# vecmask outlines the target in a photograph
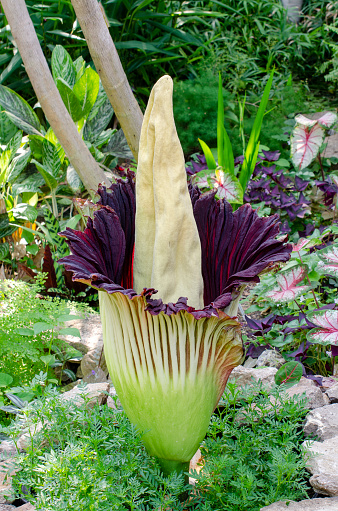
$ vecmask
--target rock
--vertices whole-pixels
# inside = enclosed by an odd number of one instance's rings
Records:
[[[256,366],[257,362],[258,359],[253,359],[255,358],[248,357],[245,362],[243,366],[246,368],[254,368]]]
[[[99,367],[97,367],[94,369],[83,378],[84,383],[107,383],[107,374]]]
[[[77,373],[77,376],[82,378],[89,374],[98,367],[99,363],[102,370],[108,375],[108,372],[105,361],[103,350],[103,337],[101,320],[99,314],[90,314],[84,318],[72,320],[65,323],[65,327],[79,328],[81,338],[81,343],[80,344],[78,339],[79,338],[69,335],[61,337],[67,342],[80,351],[85,353],[81,361],[80,367]],[[78,346],[82,343],[82,349]]]
[[[326,393],[331,403],[338,403],[338,383],[337,383],[331,387],[327,390],[326,389]]]
[[[15,509],[18,511],[35,511],[36,507],[29,503],[27,503]]]
[[[85,394],[87,402],[87,408],[92,408],[98,403],[99,405],[106,404],[108,396],[109,390],[109,383],[108,382],[104,383],[96,383],[88,384],[86,389],[77,386],[71,390],[62,394],[62,399],[71,401],[78,406],[80,406],[84,403],[84,399],[81,395]]]
[[[0,499],[0,511],[17,511],[18,508],[14,506],[5,504],[6,503],[2,503]],[[1,500],[1,496],[0,498]]]
[[[232,372],[230,376],[229,381],[236,382],[238,386],[249,386],[260,381],[261,381],[264,386],[270,389],[275,385],[274,377],[278,369],[272,367],[262,368],[246,368],[242,366],[237,366]]]
[[[13,441],[11,440],[5,440],[0,443],[0,454],[1,454],[3,458],[7,458],[10,456],[15,455],[17,454],[17,450]]]
[[[18,447],[20,451],[27,451],[28,449],[32,444],[32,441],[33,437],[36,441],[36,435],[42,430],[43,426],[42,422],[38,422],[38,423],[30,425],[22,435],[18,438],[17,443]],[[39,444],[39,448],[45,447],[48,443],[48,440],[45,438],[43,438],[41,443]]]
[[[313,410],[307,415],[305,424],[303,428],[306,436],[317,436],[319,440],[323,441],[333,437],[338,436],[338,404],[334,404],[328,405]]]
[[[290,501],[280,501],[264,507],[259,510],[262,511],[338,511],[338,498],[335,497],[331,498],[318,498],[309,500],[309,499],[298,502]]]
[[[0,463],[0,495],[5,503],[7,502],[6,497],[10,495],[12,491],[11,481],[11,477],[18,471],[15,464],[14,457]],[[12,502],[9,497],[8,503]]]
[[[290,397],[297,395],[301,395],[305,394],[308,409],[314,409],[322,407],[329,404],[326,394],[322,392],[320,388],[315,385],[315,382],[304,377],[301,377],[301,380],[295,385],[287,389],[286,392]]]
[[[316,474],[311,477],[309,481],[311,485],[317,493],[322,494],[329,496],[338,496],[338,476],[332,476],[329,474]]]
[[[330,496],[338,496],[338,435],[323,442],[311,442],[307,441],[302,445],[305,449],[306,463],[306,467],[313,476],[310,480],[310,483],[318,493]]]
[[[338,135],[337,133],[333,134],[333,135],[326,137],[324,142],[328,144],[327,145],[322,155],[326,158],[338,157]]]
[[[286,362],[284,358],[275,350],[271,349],[273,350],[266,350],[259,356],[257,360],[256,367],[274,367],[278,369]]]
[[[323,377],[322,380],[322,387],[326,390],[330,388],[338,383],[338,380],[334,378],[330,377]]]

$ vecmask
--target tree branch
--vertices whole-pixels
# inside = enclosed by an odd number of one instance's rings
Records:
[[[36,95],[49,123],[73,166],[77,172],[87,190],[91,193],[96,190],[100,181],[109,184],[108,180],[99,165],[93,157],[81,137],[63,102],[53,79],[46,60],[44,56],[26,6],[25,0],[1,0],[4,12],[10,25],[12,34],[15,40]]]
[[[97,0],[71,0],[73,6],[87,43],[98,74],[99,73],[102,83],[125,135],[129,146],[136,160],[138,156],[139,141],[142,123],[143,119],[143,115],[131,89],[114,44],[111,38],[103,13]]]

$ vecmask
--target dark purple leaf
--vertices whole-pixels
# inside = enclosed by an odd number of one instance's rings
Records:
[[[309,181],[303,180],[304,179],[297,177],[299,176],[295,176],[295,186],[296,190],[300,192],[304,191],[307,187],[309,183]]]
[[[223,200],[216,201],[214,192],[199,196],[194,205],[194,214],[200,236],[202,251],[202,271],[204,282],[204,303],[208,304],[224,293],[228,293],[233,291],[242,284],[259,281],[258,275],[266,268],[271,266],[278,261],[286,261],[290,258],[291,246],[275,239],[279,231],[278,215],[267,218],[262,218],[248,205],[243,206],[233,213],[230,205]]]
[[[110,207],[114,210],[118,217],[125,236],[125,256],[122,271],[122,278],[121,285],[126,288],[132,288],[133,284],[132,268],[133,264],[133,255],[135,231],[135,214],[136,210],[135,197],[135,186],[134,181],[135,173],[128,171],[126,182],[120,179],[108,189],[104,186],[100,186],[98,192],[100,196],[99,204]]]
[[[334,357],[338,357],[338,346],[334,345],[331,345],[331,350],[333,358]]]
[[[278,160],[280,156],[280,152],[278,150],[274,151],[268,151],[262,150],[262,152],[264,155],[264,160],[271,162],[273,161],[277,161]]]

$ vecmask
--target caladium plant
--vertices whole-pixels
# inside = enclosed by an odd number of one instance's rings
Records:
[[[310,321],[319,327],[309,332],[307,336],[308,340],[311,342],[325,345],[330,344],[338,347],[338,310],[326,310],[324,314],[320,313],[313,314]]]
[[[332,127],[337,121],[337,115],[332,112],[327,112],[318,119],[314,120],[301,115],[295,116],[296,124],[291,139],[291,154],[294,165],[297,169],[301,170],[309,166],[312,161],[316,158],[319,153],[320,148],[324,140],[325,133],[323,129]]]
[[[319,252],[318,254],[321,260],[318,264],[317,269],[319,272],[337,277],[338,277],[338,245],[334,245],[329,247],[329,249],[324,251]]]
[[[109,188],[100,187],[98,209],[92,212],[84,232],[68,229],[61,234],[68,240],[72,254],[60,260],[73,274],[73,279],[98,288],[106,359],[110,374],[124,409],[131,420],[143,433],[143,440],[149,452],[158,458],[164,473],[188,469],[189,462],[204,437],[211,414],[223,392],[231,370],[240,363],[243,354],[239,323],[236,318],[239,298],[246,283],[259,281],[259,274],[279,261],[288,261],[292,247],[276,239],[279,230],[278,217],[262,218],[247,204],[234,212],[224,199],[216,199],[214,191],[204,194],[195,186],[187,186],[183,152],[176,132],[172,110],[172,80],[166,75],[158,81],[151,93],[142,126],[136,184],[133,173],[128,172],[126,181],[120,179]],[[152,298],[158,289],[160,299]]]
[[[300,266],[294,268],[287,272],[278,274],[276,278],[278,285],[268,292],[266,296],[274,301],[279,302],[289,302],[295,300],[300,294],[311,288],[308,285],[298,286],[299,283],[303,281],[306,275],[306,269]]]

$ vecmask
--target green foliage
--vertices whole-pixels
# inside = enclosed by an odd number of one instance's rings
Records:
[[[174,511],[186,509],[209,511],[218,509],[244,511],[257,511],[260,507],[281,499],[298,499],[306,497],[306,482],[308,478],[301,455],[302,431],[300,427],[306,413],[303,404],[285,397],[279,390],[272,390],[273,400],[269,399],[268,392],[260,387],[240,390],[230,383],[219,408],[211,421],[207,436],[202,445],[203,469],[199,474],[190,474],[198,480],[195,490],[191,491],[189,502],[180,502],[179,497],[184,489],[183,475],[174,474],[167,478],[162,476],[155,460],[147,454],[142,444],[142,439],[121,410],[113,410],[106,406],[86,408],[85,404],[79,408],[69,401],[63,401],[55,391],[49,387],[45,388],[43,395],[24,408],[16,420],[5,432],[15,440],[21,431],[23,415],[32,428],[41,421],[48,425],[36,434],[26,453],[18,455],[17,461],[21,469],[12,481],[18,497],[23,486],[29,489],[28,499],[39,509],[58,511],[69,509],[79,511],[85,509],[105,511],[116,510],[145,510],[169,508]]]
[[[28,383],[36,373],[49,367],[49,363],[43,358],[48,354],[60,350],[65,354],[65,347],[69,348],[64,342],[58,339],[58,329],[63,327],[65,321],[78,317],[70,312],[74,310],[78,311],[85,310],[85,306],[75,304],[58,299],[44,298],[37,293],[41,290],[41,286],[6,280],[1,282],[0,293],[0,301],[2,312],[0,319],[0,351],[2,355],[0,362],[0,373],[8,373],[13,379],[13,385],[23,385]],[[49,375],[54,374],[49,369]]]
[[[220,402],[219,415],[212,418],[208,433],[201,450],[204,461],[203,470],[198,474],[192,474],[197,480],[197,490],[202,500],[205,495],[207,500],[199,508],[204,510],[247,511],[257,511],[264,506],[280,500],[298,500],[306,498],[307,475],[301,453],[304,435],[300,427],[307,412],[303,403],[291,401],[277,388],[270,392],[271,400],[267,390],[250,388],[239,389],[233,384],[228,384],[224,401]]]

